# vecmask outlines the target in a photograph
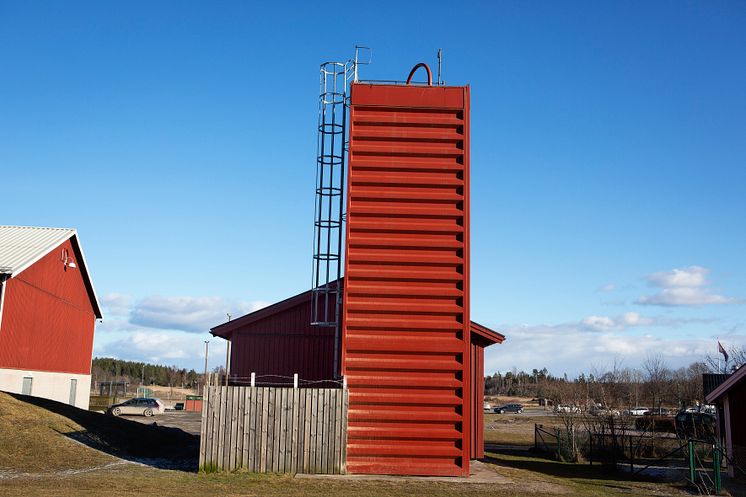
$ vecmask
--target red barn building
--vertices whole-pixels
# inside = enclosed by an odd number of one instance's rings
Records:
[[[95,321],[103,316],[90,277],[76,230],[72,229],[0,226],[0,390],[51,399],[87,409],[89,404],[92,353]]]

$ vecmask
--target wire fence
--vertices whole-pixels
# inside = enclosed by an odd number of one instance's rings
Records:
[[[240,386],[273,387],[317,388],[344,388],[345,384],[345,379],[302,379],[298,373],[291,376],[286,375],[264,374],[259,374],[253,373],[249,376],[229,375],[227,377],[224,375],[215,376],[216,385]]]
[[[582,462],[615,470],[627,471],[631,473],[686,480],[702,494],[719,493],[722,488],[722,473],[728,465],[741,475],[746,477],[746,471],[735,463],[713,436],[703,439],[692,438],[673,433],[640,432],[633,430],[610,433],[577,430],[572,431],[558,427],[546,427],[535,423],[534,438],[534,450],[548,455],[559,460]]]

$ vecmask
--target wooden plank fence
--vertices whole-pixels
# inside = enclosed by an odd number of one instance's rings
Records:
[[[242,468],[252,472],[309,473],[341,474],[345,472],[347,433],[348,392],[346,388],[304,388],[207,386],[203,404],[199,463],[201,468],[219,470],[231,470]]]

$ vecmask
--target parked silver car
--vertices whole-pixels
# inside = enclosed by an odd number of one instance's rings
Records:
[[[559,404],[554,409],[556,413],[570,413],[577,414],[581,413],[581,408],[573,404]]]
[[[632,416],[642,416],[646,415],[650,413],[650,409],[645,407],[637,407],[629,409],[629,414]]]
[[[106,412],[114,416],[127,415],[142,415],[148,417],[158,414],[163,414],[165,411],[165,404],[157,398],[134,398],[122,403],[113,405]]]

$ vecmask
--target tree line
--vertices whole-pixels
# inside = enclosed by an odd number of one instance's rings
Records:
[[[96,382],[109,381],[121,381],[138,385],[142,383],[146,385],[171,386],[183,386],[187,388],[196,388],[201,382],[202,376],[193,369],[180,368],[174,365],[170,366],[110,358],[101,358],[97,357],[92,360],[92,381]]]
[[[530,372],[513,370],[503,373],[496,373],[485,378],[485,395],[495,395],[546,398],[558,403],[573,404],[579,407],[600,404],[604,407],[618,409],[641,407],[658,407],[681,408],[702,403],[704,399],[702,374],[723,372],[717,356],[710,356],[681,368],[669,368],[664,359],[659,355],[649,355],[644,361],[641,368],[624,367],[618,360],[605,367],[596,367],[573,378],[551,375],[546,368],[534,369]],[[728,368],[730,373],[746,362],[746,348],[733,347],[728,350],[729,360]]]

